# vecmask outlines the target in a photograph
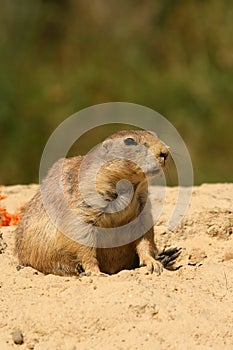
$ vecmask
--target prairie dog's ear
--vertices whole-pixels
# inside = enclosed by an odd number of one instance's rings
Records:
[[[110,139],[106,139],[108,140],[103,141],[102,146],[102,148],[107,154],[109,151],[112,147],[112,145],[113,141]]]
[[[155,132],[150,130],[149,133],[150,133],[157,138],[158,138],[158,136]]]

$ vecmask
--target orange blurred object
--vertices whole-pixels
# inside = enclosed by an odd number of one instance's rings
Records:
[[[5,206],[2,207],[0,207],[0,226],[10,226],[17,225],[20,219],[21,214],[20,213],[12,214],[8,213]],[[2,196],[0,192],[0,201],[8,197],[4,195],[3,194]]]

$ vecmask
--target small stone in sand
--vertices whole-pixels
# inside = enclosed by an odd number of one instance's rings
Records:
[[[24,342],[22,331],[19,329],[15,329],[12,333],[12,338],[15,344],[23,344]]]

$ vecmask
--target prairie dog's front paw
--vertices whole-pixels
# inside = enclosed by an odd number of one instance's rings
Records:
[[[90,276],[105,277],[109,276],[109,275],[104,273],[100,271],[95,272],[91,271],[86,271],[88,272],[84,272],[84,275],[89,277]]]
[[[163,266],[161,262],[157,261],[152,257],[148,256],[150,257],[146,257],[141,263],[140,261],[140,266],[146,266],[148,272],[152,274],[153,273],[157,273],[155,274],[159,275],[161,274],[163,270]]]
[[[77,268],[78,273],[82,275],[91,276],[98,276],[103,275],[100,270],[98,265],[96,264],[84,264],[78,263]]]
[[[165,269],[166,268],[168,270],[177,270],[182,266],[180,265],[176,266],[175,264],[177,256],[178,258],[181,252],[181,248],[174,247],[176,248],[172,248],[164,249],[158,253],[155,257],[155,258],[158,262],[159,260]]]

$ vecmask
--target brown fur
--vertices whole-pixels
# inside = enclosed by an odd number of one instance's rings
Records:
[[[122,246],[110,248],[96,248],[91,245],[87,246],[69,238],[56,228],[43,207],[40,189],[26,207],[22,218],[16,230],[16,237],[15,250],[18,256],[20,264],[26,266],[31,266],[46,274],[51,273],[61,275],[78,275],[81,266],[86,273],[99,274],[100,272],[112,274],[124,269],[129,269],[141,265],[146,265],[149,270],[160,272],[161,264],[154,259],[157,250],[154,241],[154,232],[153,227],[141,237]],[[87,225],[84,229],[88,230],[89,225],[106,228],[119,226],[129,223],[139,215],[147,199],[148,185],[144,173],[133,161],[125,159],[116,159],[106,163],[98,172],[96,180],[96,187],[99,194],[110,203],[116,196],[116,185],[120,179],[128,179],[134,188],[134,195],[131,202],[125,209],[115,213],[107,213],[92,207],[87,204],[80,191],[78,178],[82,160],[86,160],[85,169],[90,172],[97,158],[101,152],[108,152],[115,143],[113,141],[118,140],[119,142],[116,147],[121,147],[126,154],[129,149],[134,150],[133,146],[124,145],[124,139],[133,138],[138,144],[145,145],[163,168],[168,154],[167,146],[159,140],[155,134],[145,131],[123,131],[112,135],[90,153],[83,157],[79,156],[67,159],[62,159],[55,163],[41,185],[45,190],[48,201],[57,205],[62,205],[58,192],[59,170],[62,164],[62,172],[61,177],[64,195],[70,207]],[[147,213],[143,215],[139,224],[142,228],[147,219],[152,222],[150,204]],[[93,180],[87,179],[87,189],[92,197],[93,185]],[[146,156],[139,152],[134,157],[139,162]],[[69,220],[64,216],[64,224],[69,225]],[[130,233],[125,232],[125,238]]]

